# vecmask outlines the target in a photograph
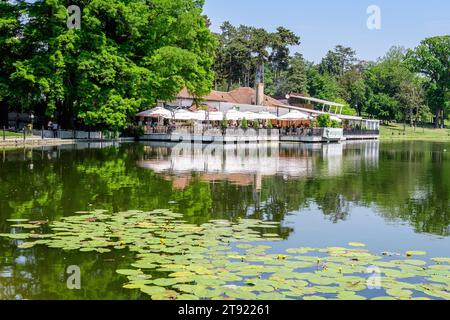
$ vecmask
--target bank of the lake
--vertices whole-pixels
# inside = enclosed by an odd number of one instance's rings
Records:
[[[412,141],[421,141],[450,142],[450,129],[442,129],[426,128],[418,127],[414,128],[408,125],[406,127],[402,124],[393,124],[386,126],[381,126],[380,133],[380,140],[385,141],[403,141],[407,140]]]

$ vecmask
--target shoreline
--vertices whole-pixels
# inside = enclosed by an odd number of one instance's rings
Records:
[[[19,139],[12,139],[10,138],[5,140],[0,139],[0,150],[11,150],[27,148],[49,147],[56,146],[69,145],[73,144],[82,143],[108,142],[127,142],[134,141],[134,138],[123,138],[115,140],[103,140],[93,139],[89,140],[85,139],[49,139],[33,138],[29,138],[24,141],[23,138]]]

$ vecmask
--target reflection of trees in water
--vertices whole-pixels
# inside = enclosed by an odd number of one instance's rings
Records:
[[[296,212],[313,202],[321,209],[326,217],[335,222],[347,219],[352,206],[358,205],[376,208],[387,219],[408,221],[420,232],[448,235],[450,220],[450,168],[449,153],[443,153],[441,145],[425,144],[383,145],[377,158],[363,156],[372,150],[359,145],[349,145],[342,149],[341,156],[334,149],[296,148],[292,146],[280,150],[280,157],[311,157],[308,175],[302,178],[295,178],[283,176],[263,176],[258,184],[237,185],[231,181],[203,181],[199,174],[190,175],[187,185],[180,189],[174,188],[172,181],[159,174],[136,166],[136,162],[146,157],[165,159],[170,153],[167,147],[149,148],[139,144],[132,144],[101,149],[33,151],[33,155],[20,153],[10,153],[0,167],[0,229],[4,231],[7,226],[3,221],[9,217],[31,217],[36,220],[55,219],[63,215],[71,215],[75,211],[101,208],[114,212],[131,209],[153,210],[159,208],[169,208],[183,213],[189,222],[200,224],[214,218],[227,218],[250,217],[281,221],[291,212]]]
[[[131,209],[151,210],[161,208],[170,208],[185,215],[185,220],[191,223],[201,224],[211,219],[237,219],[241,217],[279,221],[283,221],[288,214],[299,211],[313,204],[318,206],[327,218],[334,222],[347,219],[352,206],[364,206],[373,208],[388,220],[408,221],[417,231],[445,236],[450,235],[450,153],[443,153],[441,144],[412,143],[398,145],[383,144],[375,164],[373,158],[360,157],[364,150],[356,146],[344,150],[341,158],[333,157],[333,161],[340,161],[340,175],[327,175],[330,158],[310,150],[298,152],[292,150],[282,155],[294,154],[304,157],[309,153],[313,158],[313,176],[297,178],[276,175],[263,177],[257,189],[255,184],[241,185],[226,180],[203,181],[198,173],[191,175],[188,185],[181,189],[174,188],[173,182],[152,171],[136,166],[136,162],[144,157],[143,145],[135,144],[100,149],[36,151],[32,153],[10,153],[0,165],[0,232],[10,232],[10,224],[4,221],[9,218],[27,217],[36,220],[55,220],[64,215],[71,215],[76,211],[102,207],[112,212]],[[11,246],[9,241],[0,240],[0,296],[13,300],[17,295],[39,297],[45,287],[46,297],[57,298],[65,289],[65,268],[59,251],[36,248],[24,251]],[[89,299],[112,298],[128,298],[130,293],[120,289],[122,284],[103,280],[113,278],[114,270],[129,263],[120,260],[107,262],[105,269],[105,255],[92,255],[92,259],[65,253],[65,263],[79,265],[86,276],[82,280],[88,283],[87,287],[99,289],[87,292],[64,292],[64,297]],[[167,147],[160,150],[150,150],[152,157],[167,156]],[[267,230],[278,232],[285,238],[291,234],[292,229],[281,227],[277,230]],[[46,263],[37,263],[38,257],[45,257]]]
[[[120,256],[110,257],[106,254],[82,254],[78,252],[61,252],[61,250],[40,247],[24,250],[12,250],[3,245],[0,249],[2,260],[0,265],[0,297],[4,300],[11,300],[27,298],[38,299],[61,299],[70,300],[74,299],[95,300],[112,300],[139,299],[143,296],[137,291],[126,290],[122,288],[124,280],[117,277],[116,269],[127,267],[135,261],[133,255],[125,252]],[[81,276],[81,290],[68,290],[67,285],[67,268],[72,265],[80,266]],[[45,259],[45,263],[39,263],[36,259],[41,260]],[[19,258],[21,263],[15,263]]]

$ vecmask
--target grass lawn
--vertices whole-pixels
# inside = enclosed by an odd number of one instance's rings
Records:
[[[11,131],[5,131],[5,136],[8,138],[9,137],[13,138],[18,137],[23,137],[23,134],[21,133],[9,132]],[[0,130],[0,139],[4,138],[3,137],[3,130]]]
[[[380,139],[385,141],[390,140],[408,140],[431,141],[450,141],[450,129],[446,129],[416,128],[416,129],[406,126],[406,132],[403,124],[392,124],[388,126],[381,126]]]

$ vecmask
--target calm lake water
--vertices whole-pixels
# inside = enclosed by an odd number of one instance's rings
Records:
[[[173,145],[161,143],[135,144],[85,144],[20,151],[0,151],[0,233],[16,232],[6,220],[19,218],[54,221],[64,216],[73,216],[75,212],[104,209],[112,213],[127,210],[142,210],[169,209],[181,213],[189,223],[202,224],[214,219],[235,220],[242,217],[281,222],[281,226],[277,231],[284,240],[273,244],[273,252],[281,252],[288,248],[305,246],[312,247],[345,246],[350,242],[362,242],[373,253],[424,250],[431,256],[450,256],[450,143],[407,142],[401,143],[357,142],[342,144],[318,145],[289,144],[224,146]],[[31,249],[17,249],[17,242],[0,238],[0,299],[148,299],[138,290],[123,289],[124,277],[116,274],[115,269],[128,267],[135,259],[134,254],[124,251],[101,254],[65,252],[61,250],[38,246]],[[82,273],[82,289],[73,291],[66,288],[66,268],[71,265],[80,266]]]

